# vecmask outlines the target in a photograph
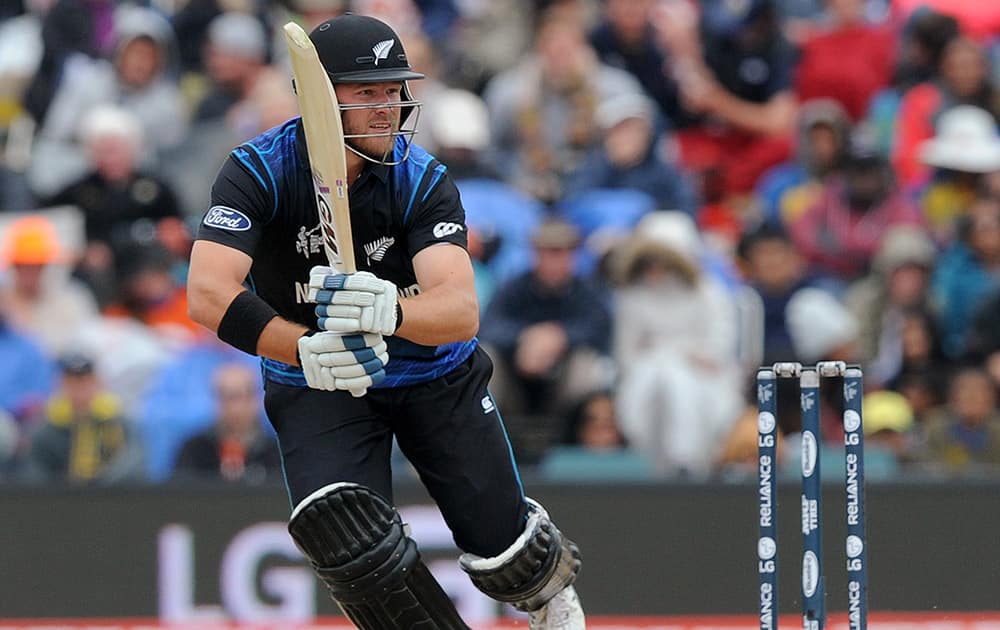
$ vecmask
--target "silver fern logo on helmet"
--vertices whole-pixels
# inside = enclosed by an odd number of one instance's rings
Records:
[[[394,38],[378,42],[372,49],[375,58],[374,65],[378,66],[379,60],[387,58],[391,49],[395,42]]]

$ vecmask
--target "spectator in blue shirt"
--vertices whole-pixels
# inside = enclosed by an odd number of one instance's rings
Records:
[[[509,423],[523,418],[526,430],[543,433],[535,445],[543,450],[556,429],[555,418],[579,396],[608,384],[601,382],[601,365],[607,365],[611,327],[609,309],[602,294],[574,272],[574,253],[580,241],[579,232],[573,225],[558,219],[548,219],[539,226],[534,235],[535,261],[532,269],[512,279],[498,288],[482,320],[480,338],[495,349],[491,354],[496,366],[491,388]],[[516,443],[521,436],[513,429],[511,437]],[[530,463],[533,455],[525,452],[522,458]]]

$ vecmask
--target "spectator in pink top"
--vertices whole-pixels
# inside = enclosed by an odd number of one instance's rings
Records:
[[[858,278],[866,272],[886,230],[892,225],[923,223],[919,210],[896,186],[888,162],[876,152],[872,139],[866,134],[856,134],[848,150],[847,164],[843,175],[832,178],[826,183],[817,201],[788,227],[793,241],[817,275],[824,276],[838,286]]]

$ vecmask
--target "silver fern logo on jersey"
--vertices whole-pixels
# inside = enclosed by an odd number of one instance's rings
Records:
[[[383,237],[365,245],[364,249],[368,259],[368,264],[371,265],[372,261],[378,262],[382,261],[387,251],[395,242],[395,237]]]
[[[387,58],[389,53],[395,42],[393,38],[388,40],[385,40],[378,43],[372,48],[373,53],[375,57],[374,65],[378,66],[379,60]]]

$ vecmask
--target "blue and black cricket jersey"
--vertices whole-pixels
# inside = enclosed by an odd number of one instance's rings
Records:
[[[254,259],[245,284],[286,319],[316,328],[315,305],[307,302],[309,271],[315,265],[327,265],[301,122],[297,117],[235,148],[227,158],[212,188],[211,205],[200,226],[198,239],[213,241],[240,250]],[[459,194],[444,165],[417,145],[412,145],[408,159],[395,167],[370,163],[349,189],[352,230],[357,267],[396,284],[402,297],[420,292],[412,265],[414,255],[426,247],[442,242],[467,247],[465,217]],[[419,345],[394,336],[387,338],[390,359],[381,388],[405,386],[429,381],[449,372],[470,356],[477,344],[476,339],[433,347]],[[301,369],[264,357],[264,378],[284,384],[307,386]],[[402,139],[397,140],[393,161],[399,159],[405,147]]]

